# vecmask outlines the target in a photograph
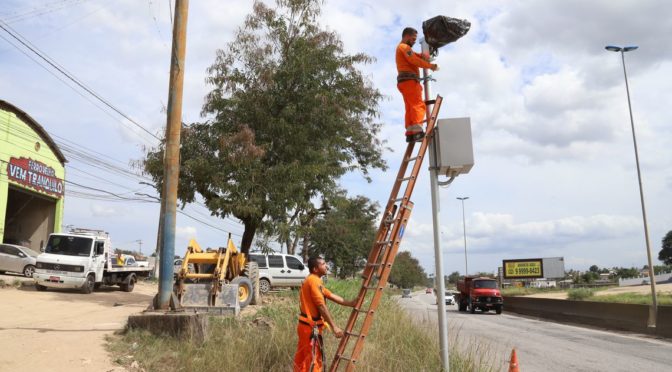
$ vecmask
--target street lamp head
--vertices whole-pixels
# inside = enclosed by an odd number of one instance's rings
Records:
[[[610,45],[609,45],[605,47],[606,50],[614,52],[627,52],[632,51],[638,49],[638,46],[630,46],[622,47]]]
[[[462,200],[466,200],[470,198],[468,197],[457,197],[456,199],[464,201]]]

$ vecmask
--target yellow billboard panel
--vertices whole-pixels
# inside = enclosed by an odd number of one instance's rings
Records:
[[[521,259],[519,260],[504,260],[503,262],[504,278],[510,279],[517,278],[543,278],[543,263],[542,259]]]

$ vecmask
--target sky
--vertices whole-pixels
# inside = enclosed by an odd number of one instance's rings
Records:
[[[495,272],[503,259],[564,257],[566,269],[584,270],[594,264],[602,267],[646,265],[647,259],[636,166],[621,55],[604,50],[605,45],[637,45],[640,49],[625,54],[653,258],[656,264],[663,236],[672,229],[672,151],[672,128],[669,124],[669,98],[672,87],[672,49],[667,48],[672,30],[672,8],[665,0],[579,1],[523,0],[427,1],[419,8],[415,2],[391,0],[324,1],[320,25],[339,34],[348,53],[366,52],[377,60],[359,68],[385,96],[379,108],[384,125],[380,135],[393,150],[384,153],[390,172],[373,171],[371,184],[358,173],[347,174],[339,181],[350,195],[364,195],[384,206],[405,148],[403,133],[403,100],[396,88],[394,52],[404,26],[420,29],[423,21],[439,14],[471,21],[471,30],[464,38],[439,50],[431,93],[444,96],[440,118],[471,117],[475,166],[440,192],[440,239],[445,273],[465,271],[465,229],[468,272]],[[79,149],[120,168],[131,169],[158,140],[135,125],[133,121],[159,137],[165,128],[170,59],[172,0],[4,0],[0,20],[128,117],[124,118],[76,86],[0,29],[0,98],[14,104],[36,119],[58,142]],[[216,50],[230,42],[252,8],[252,0],[192,0],[189,9],[184,93],[183,122],[198,122],[205,95],[213,88],[205,82],[207,68],[214,62]],[[81,197],[83,192],[100,193],[67,184],[63,224],[108,230],[116,247],[131,249],[154,250],[159,206],[152,202],[93,200]],[[410,251],[430,273],[435,271],[429,173],[424,165],[413,198],[415,207],[400,249]],[[224,246],[229,231],[238,243],[243,230],[238,220],[212,218],[204,207],[190,204],[177,219],[176,253],[183,253],[190,238],[196,238],[202,246]],[[67,153],[66,179],[84,186],[105,190],[129,198],[151,199],[135,193],[157,196],[147,180],[118,171],[105,171]],[[461,204],[457,197],[469,197],[464,204],[464,231]]]

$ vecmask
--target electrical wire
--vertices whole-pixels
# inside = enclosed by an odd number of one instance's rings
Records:
[[[155,135],[101,96],[68,71],[45,53],[40,50],[27,39],[2,20],[0,20],[0,28],[21,44],[63,75],[89,94],[121,116],[152,137],[159,141],[161,139]],[[12,45],[16,47],[16,45],[12,43]]]

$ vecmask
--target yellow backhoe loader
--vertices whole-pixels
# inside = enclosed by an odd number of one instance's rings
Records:
[[[237,284],[237,296],[241,310],[249,304],[260,303],[259,286],[259,272],[257,263],[248,260],[247,256],[238,250],[229,236],[227,246],[204,251],[194,239],[190,240],[181,268],[176,274],[175,293],[182,307],[214,312],[219,308],[234,306],[230,303],[231,295],[223,292],[224,284]]]

